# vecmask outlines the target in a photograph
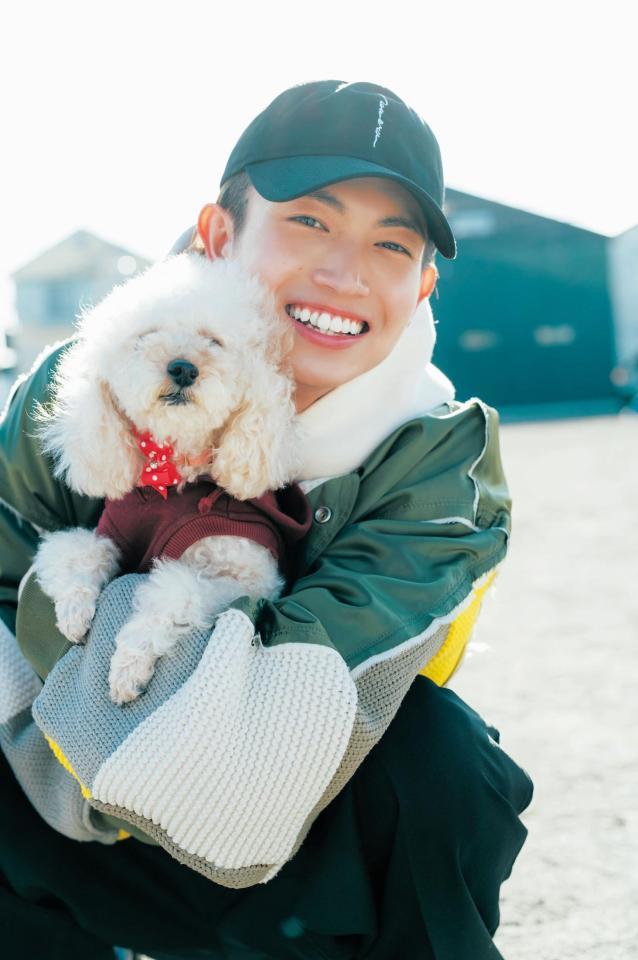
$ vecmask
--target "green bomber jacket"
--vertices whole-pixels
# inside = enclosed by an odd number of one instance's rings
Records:
[[[218,618],[210,637],[201,638],[201,659],[185,668],[176,687],[167,686],[139,717],[106,714],[121,709],[105,703],[101,728],[77,735],[96,690],[83,687],[82,659],[112,627],[105,613],[89,634],[86,647],[72,649],[55,627],[52,604],[39,588],[31,567],[40,532],[76,526],[95,528],[103,501],[76,494],[58,479],[34,436],[33,405],[47,402],[56,363],[69,340],[48,349],[13,387],[0,420],[0,614],[5,638],[18,637],[15,651],[45,683],[34,682],[34,714],[38,729],[91,808],[122,829],[104,843],[131,834],[162,844],[177,859],[225,886],[242,887],[269,881],[296,852],[318,814],[334,798],[386,730],[417,673],[443,684],[458,666],[474,625],[483,593],[507,553],[512,506],[500,456],[497,411],[476,397],[458,402],[451,382],[429,361],[435,341],[429,302],[423,300],[414,320],[383,363],[325,395],[302,414],[307,431],[304,465],[298,480],[311,502],[314,521],[296,557],[295,577],[278,600],[240,598]],[[108,585],[105,607],[120,610],[120,623],[131,610],[132,590],[141,575],[127,575]],[[180,803],[179,825],[172,814]],[[64,717],[55,705],[64,699]]]

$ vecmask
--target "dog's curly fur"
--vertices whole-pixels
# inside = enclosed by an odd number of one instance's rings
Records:
[[[130,429],[149,430],[158,442],[171,442],[176,456],[207,454],[206,463],[182,467],[178,490],[206,473],[236,499],[250,499],[291,482],[298,467],[300,429],[294,407],[294,383],[288,361],[294,337],[291,325],[277,314],[273,297],[256,276],[246,274],[235,261],[207,259],[185,252],[161,262],[113,290],[102,302],[78,317],[78,335],[63,354],[54,375],[52,402],[35,413],[42,450],[54,459],[54,474],[79,493],[98,498],[119,499],[134,488],[144,463]],[[233,536],[206,537],[190,547],[178,561],[156,558],[148,580],[136,591],[133,616],[119,633],[111,666],[111,697],[118,704],[135,698],[152,675],[157,657],[170,651],[180,636],[197,626],[210,625],[219,612],[240,595],[278,597],[284,582],[268,550],[250,540]],[[119,550],[111,540],[79,528],[44,534],[35,559],[36,573],[42,588],[55,602],[58,627],[73,643],[82,641],[91,623],[100,591],[119,571]],[[168,375],[167,364],[177,358],[190,360],[200,372],[192,385],[180,389]]]

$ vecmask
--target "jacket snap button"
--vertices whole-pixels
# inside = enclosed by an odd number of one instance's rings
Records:
[[[329,507],[322,505],[317,508],[314,514],[315,520],[319,523],[324,523],[330,520],[332,513],[331,509]]]

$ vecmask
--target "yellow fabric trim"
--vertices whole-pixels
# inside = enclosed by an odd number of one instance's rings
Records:
[[[445,641],[437,652],[419,672],[441,686],[448,682],[460,664],[477,619],[486,590],[492,584],[497,572],[493,570],[481,587],[474,589],[475,596],[472,602],[450,624]]]
[[[82,794],[85,799],[91,799],[91,794],[89,788],[84,785],[72,767],[70,763],[63,753],[59,745],[45,734],[45,737],[52,751],[59,762],[76,780],[80,786]]]
[[[80,786],[83,797],[88,800],[92,796],[89,788],[84,785],[73,769],[70,763],[57,743],[45,734],[45,738],[59,763],[74,777]],[[132,837],[125,829],[119,828],[117,836],[117,842]]]

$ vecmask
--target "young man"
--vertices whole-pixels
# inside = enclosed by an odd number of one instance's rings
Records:
[[[241,261],[250,272],[257,273],[275,294],[280,312],[291,319],[297,335],[291,359],[296,382],[297,409],[301,412],[329,391],[377,365],[388,355],[411,320],[419,303],[431,294],[437,277],[433,262],[423,263],[428,243],[427,230],[418,202],[401,184],[387,178],[365,177],[335,182],[291,200],[275,202],[264,199],[249,182],[246,187],[247,223],[237,232],[232,215],[218,204],[205,206],[199,217],[198,231],[208,257],[231,256]],[[328,327],[328,318],[354,321],[344,326],[339,320]],[[294,319],[293,307],[299,307],[300,318]]]
[[[222,728],[200,728],[202,709],[181,717],[185,741],[213,747],[211,769],[175,756],[169,788],[186,783],[185,824],[197,796],[214,797],[192,827],[214,830],[238,809],[245,813],[212,857],[166,833],[162,790],[141,800],[134,792],[156,765],[166,762],[161,736],[145,743],[141,721],[117,749],[134,764],[135,778],[120,785],[132,800],[106,803],[93,782],[80,789],[56,761],[32,718],[30,705],[41,686],[15,644],[43,678],[64,652],[51,606],[28,571],[39,527],[94,526],[102,504],[75,496],[56,480],[29,433],[31,405],[45,399],[61,347],[56,349],[13,391],[0,432],[2,616],[0,645],[5,681],[0,742],[20,785],[7,768],[0,795],[0,923],[11,912],[19,921],[2,945],[5,956],[108,957],[111,943],[126,944],[158,957],[325,958],[472,960],[494,958],[499,892],[526,837],[519,815],[531,801],[532,781],[498,746],[499,734],[443,685],[459,662],[483,590],[507,551],[510,502],[500,460],[497,413],[476,398],[460,404],[448,379],[430,363],[435,333],[428,301],[436,279],[432,249],[453,258],[455,242],[442,210],[443,186],[439,149],[429,128],[393,92],[375,85],[322,81],[286,90],[247,128],[229,158],[218,203],[204,206],[197,225],[181,242],[209,257],[232,256],[261,276],[296,332],[293,360],[298,409],[309,434],[300,478],[315,514],[289,595],[275,602],[241,599],[219,618],[207,646],[221,654],[208,680],[209,700],[228,695],[218,677],[242,675]],[[66,766],[78,765],[105,736],[81,672],[73,675],[72,694],[86,725],[64,745]],[[122,576],[109,587],[105,618],[88,636],[87,656],[109,641],[131,608],[130,579]],[[51,675],[38,701],[62,702],[68,669]],[[239,755],[253,772],[243,791],[226,765]],[[52,788],[75,791],[75,821],[63,802],[51,804]],[[112,844],[122,823],[139,827],[138,839]],[[317,730],[322,733],[312,754],[301,748]]]

